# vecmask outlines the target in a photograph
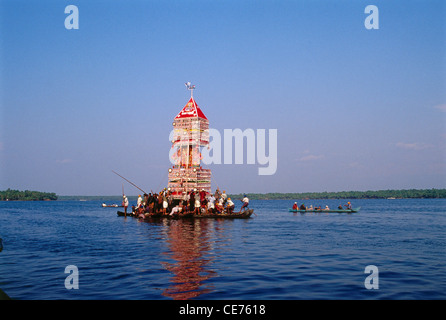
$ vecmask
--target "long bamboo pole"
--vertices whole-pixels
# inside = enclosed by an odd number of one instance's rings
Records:
[[[144,193],[146,193],[146,192],[132,182],[127,179],[116,172],[112,170],[113,174],[114,173],[129,183]]]

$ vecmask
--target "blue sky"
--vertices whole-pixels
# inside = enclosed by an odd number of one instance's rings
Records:
[[[0,38],[1,69],[0,78],[0,191],[9,188],[55,192],[60,195],[120,195],[123,180],[110,171],[115,170],[145,190],[158,190],[167,184],[168,155],[170,148],[169,136],[173,119],[190,98],[184,84],[188,80],[197,85],[193,97],[209,119],[211,128],[219,129],[278,129],[278,168],[273,176],[258,176],[258,165],[209,165],[213,173],[213,189],[217,186],[230,192],[288,192],[432,188],[446,188],[446,4],[442,1],[308,1],[159,1],[42,1],[1,0]],[[369,30],[364,27],[365,6],[374,4],[379,10],[379,30]],[[79,30],[67,30],[64,26],[66,6],[71,4],[79,7]],[[128,194],[137,194],[138,190],[123,182]]]

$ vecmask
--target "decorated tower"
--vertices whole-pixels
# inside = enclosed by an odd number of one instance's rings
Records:
[[[184,192],[188,193],[193,190],[211,192],[211,170],[202,168],[201,163],[201,149],[208,146],[209,142],[209,121],[198,106],[193,97],[193,91],[196,87],[189,82],[185,85],[191,92],[191,98],[174,119],[173,124],[173,134],[171,155],[174,165],[169,169],[168,182],[168,187],[175,199],[180,199]]]

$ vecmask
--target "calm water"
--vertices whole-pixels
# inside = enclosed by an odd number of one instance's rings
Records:
[[[294,214],[287,211],[293,201],[250,201],[257,215],[247,220],[180,220],[145,223],[132,218],[117,217],[115,208],[100,208],[100,202],[61,201],[53,202],[0,202],[0,236],[3,240],[3,250],[0,254],[0,287],[13,299],[287,299],[446,299],[446,200],[361,200],[353,201],[353,207],[362,206],[359,214]],[[367,265],[375,265],[379,271],[379,289],[366,290],[364,283],[367,276],[363,271]],[[79,271],[79,290],[67,290],[64,285],[67,275],[64,268],[69,265],[76,265]],[[332,200],[314,200],[305,204],[337,206],[340,202]]]

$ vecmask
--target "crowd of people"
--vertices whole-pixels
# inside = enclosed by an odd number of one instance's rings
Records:
[[[196,215],[213,214],[234,214],[235,205],[231,198],[227,195],[225,191],[221,192],[218,187],[214,194],[207,192],[203,189],[199,191],[195,189],[189,192],[183,191],[181,199],[174,199],[173,195],[170,189],[165,188],[159,192],[152,192],[148,194],[138,195],[137,204],[132,206],[132,211],[135,215],[160,214],[166,215],[185,214],[191,213]],[[248,198],[245,194],[243,199],[239,199],[243,202],[240,212],[248,209],[249,202]],[[126,214],[129,205],[128,198],[123,194],[123,206]]]

